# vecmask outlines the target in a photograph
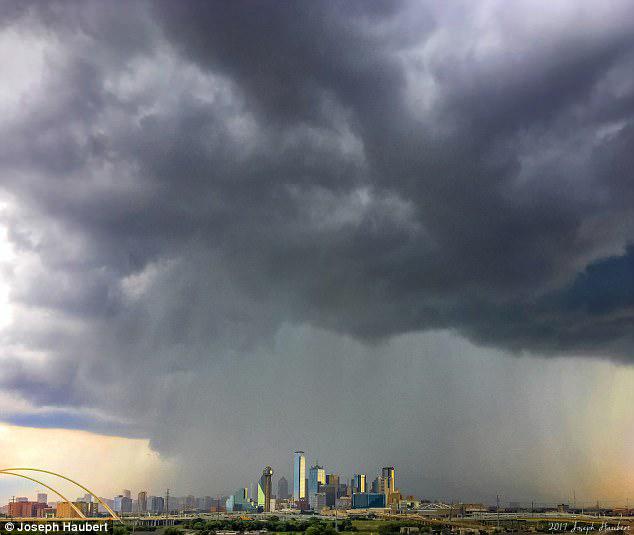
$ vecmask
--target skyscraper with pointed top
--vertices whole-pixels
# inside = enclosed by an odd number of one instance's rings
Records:
[[[280,499],[286,499],[289,497],[288,490],[288,483],[287,479],[283,476],[278,480],[277,491],[277,498]]]

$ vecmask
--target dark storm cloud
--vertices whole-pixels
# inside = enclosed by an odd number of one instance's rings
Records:
[[[391,101],[403,83],[403,72],[396,62],[390,60],[390,55],[409,40],[428,29],[431,22],[422,7],[415,20],[395,32],[388,28],[405,5],[382,1],[369,4],[357,1],[342,3],[328,1],[308,4],[275,5],[268,2],[255,2],[249,5],[227,2],[208,4],[160,2],[155,5],[157,14],[170,38],[183,53],[207,68],[221,71],[236,80],[252,104],[269,118],[284,121],[329,121],[324,115],[324,101],[335,97],[345,107],[383,113],[392,105],[397,109],[399,100]]]
[[[633,250],[630,245],[624,255],[611,257],[592,263],[568,285],[561,289],[547,294],[533,302],[502,305],[493,309],[490,304],[474,303],[462,320],[473,339],[489,344],[501,344],[519,351],[530,346],[535,352],[561,354],[575,350],[597,355],[608,354],[625,361],[629,360],[633,339],[630,325],[634,318],[633,268]]]
[[[569,354],[632,359],[632,243],[634,236],[632,165],[634,35],[630,5],[616,3],[596,14],[585,4],[539,15],[532,4],[453,4],[409,2],[40,2],[3,5],[3,30],[12,31],[17,55],[33,43],[45,42],[41,72],[22,89],[18,106],[0,126],[0,187],[11,209],[1,215],[18,260],[6,270],[19,320],[1,335],[10,372],[0,376],[1,387],[22,394],[37,405],[98,408],[130,416],[163,452],[178,452],[184,436],[194,435],[195,459],[204,459],[208,445],[246,455],[244,442],[251,432],[272,433],[292,450],[292,425],[301,426],[303,414],[279,401],[287,395],[308,412],[318,400],[333,414],[339,409],[360,437],[365,431],[354,399],[341,400],[327,385],[313,391],[299,378],[324,372],[304,358],[304,349],[316,362],[328,356],[275,337],[306,325],[339,337],[331,349],[334,356],[352,337],[373,351],[392,336],[442,328],[492,347],[554,355]],[[40,368],[19,355],[26,350],[46,354],[54,365]],[[354,374],[333,357],[331,384]],[[193,414],[205,414],[207,430],[191,430]],[[363,379],[380,388],[371,368],[358,363]],[[373,410],[387,421],[392,417],[378,405]],[[227,406],[233,409],[231,426],[223,416]]]
[[[329,124],[342,114],[349,114],[349,125],[363,146],[364,168],[333,180],[333,170],[323,167],[301,172],[302,164],[277,158],[278,169],[264,172],[275,181],[255,195],[269,213],[287,206],[266,205],[266,193],[285,183],[308,189],[316,183],[337,195],[363,184],[380,197],[391,194],[412,204],[409,226],[384,220],[370,211],[355,225],[336,229],[333,233],[314,232],[313,240],[295,244],[296,229],[266,227],[265,246],[249,253],[267,276],[252,284],[278,285],[292,295],[298,318],[358,335],[373,337],[436,326],[472,327],[462,324],[474,306],[491,314],[474,322],[494,344],[496,332],[504,333],[507,308],[519,308],[527,332],[534,332],[516,345],[501,334],[499,341],[517,348],[548,350],[537,326],[531,326],[531,303],[555,284],[566,284],[603,237],[585,236],[585,220],[618,217],[624,211],[615,204],[632,189],[626,184],[615,185],[604,168],[583,171],[559,161],[537,171],[522,169],[522,159],[539,158],[539,140],[550,128],[569,140],[580,126],[592,136],[607,118],[596,110],[615,98],[599,82],[622,63],[630,66],[633,44],[631,28],[616,21],[597,36],[566,29],[559,35],[545,35],[544,44],[512,39],[513,22],[507,29],[508,46],[486,62],[469,52],[463,57],[450,46],[430,61],[430,73],[439,85],[441,96],[432,118],[445,125],[446,135],[437,136],[436,127],[411,118],[404,103],[406,72],[398,53],[426,42],[442,17],[426,7],[416,9],[408,4],[376,3],[368,13],[360,5],[324,2],[309,6],[210,4],[200,11],[195,4],[165,3],[157,8],[167,34],[184,57],[190,58],[206,70],[228,74],[250,103],[278,128]],[[627,134],[628,127],[603,143],[585,139],[593,151],[608,150]],[[584,352],[584,343],[567,336],[561,344],[548,337],[557,351],[569,347]],[[615,202],[601,205],[594,197],[602,187]],[[565,308],[548,311],[563,323],[571,321]],[[632,237],[630,232],[614,238],[621,247]],[[623,109],[619,119],[630,122],[632,108]],[[259,234],[257,227],[235,243]],[[593,166],[593,160],[580,155],[582,161]],[[296,175],[311,177],[308,185]],[[289,213],[285,222],[302,215]],[[312,150],[300,147],[307,159]],[[241,202],[250,192],[240,191]],[[609,161],[624,161],[625,154]],[[602,346],[592,343],[593,353]],[[333,103],[324,110],[324,100]]]
[[[534,44],[527,36],[512,36],[516,23],[501,15],[499,30],[509,45],[483,58],[471,51],[479,38],[466,22],[417,4],[320,2],[307,4],[161,2],[135,5],[130,22],[119,9],[90,3],[72,10],[60,3],[35,4],[9,20],[57,37],[69,47],[47,72],[48,90],[9,129],[2,152],[6,190],[83,236],[82,256],[62,261],[40,244],[45,261],[77,273],[78,290],[56,298],[49,292],[22,296],[26,303],[83,314],[117,305],[114,287],[120,277],[142,270],[149,262],[199,248],[225,269],[235,285],[272,310],[278,321],[305,321],[369,338],[434,327],[456,327],[495,342],[495,332],[506,332],[506,309],[518,309],[530,335],[516,345],[502,335],[500,342],[524,349],[548,348],[531,324],[530,304],[557,286],[563,287],[609,244],[613,252],[623,248],[633,236],[624,198],[631,196],[628,143],[632,108],[624,105],[604,118],[608,109],[632,98],[600,82],[620,83],[618,66],[631,66],[632,33],[614,11],[592,36],[569,27]],[[148,30],[150,14],[183,62],[192,61],[218,93],[210,100],[173,80],[174,96],[167,105],[157,93],[120,94],[108,80],[134,70],[138,54],[150,61],[160,39],[158,29]],[[432,78],[437,86],[436,104],[422,118],[406,99],[408,70]],[[406,53],[429,44],[441,24],[456,32],[454,46],[440,47],[423,67],[406,63]],[[614,221],[621,216],[627,227],[607,236],[593,235],[586,222]],[[557,149],[577,142],[581,153],[557,160]],[[607,123],[624,122],[616,131],[597,140],[596,133]],[[568,308],[549,310],[562,323],[572,322]],[[473,306],[488,313],[470,326]],[[350,217],[328,225],[336,209]],[[232,131],[232,119],[243,118],[243,132]],[[556,157],[535,166],[546,149]],[[88,169],[107,178],[86,178]],[[583,351],[571,338],[565,345]],[[86,42],[86,53],[74,46]]]

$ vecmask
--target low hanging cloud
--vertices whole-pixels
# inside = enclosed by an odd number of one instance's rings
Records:
[[[572,2],[536,6],[530,2],[435,3],[405,2],[195,2],[73,3],[49,1],[3,5],[0,29],[9,82],[1,100],[0,188],[7,255],[3,267],[12,321],[1,333],[3,368],[0,386],[41,406],[106,408],[121,416],[132,405],[132,419],[103,424],[102,429],[150,432],[157,443],[171,442],[147,421],[153,417],[179,421],[159,391],[180,392],[195,375],[233,377],[233,366],[257,366],[257,355],[275,353],[275,337],[289,326],[306,326],[375,347],[398,335],[444,329],[491,348],[518,353],[602,357],[630,363],[633,347],[634,226],[631,141],[634,130],[634,29],[627,1],[603,6]]]

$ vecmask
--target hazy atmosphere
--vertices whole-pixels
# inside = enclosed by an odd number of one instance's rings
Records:
[[[634,103],[634,5],[629,1],[400,1],[163,1],[0,1],[0,455],[3,463],[58,469],[85,481],[107,496],[124,488],[214,495],[250,485],[266,465],[290,479],[294,449],[348,478],[359,470],[373,477],[381,466],[394,465],[402,493],[467,500],[571,500],[624,502],[634,495]],[[1,479],[1,500],[32,486]]]

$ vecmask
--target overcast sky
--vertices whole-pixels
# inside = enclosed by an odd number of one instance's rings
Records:
[[[124,488],[161,493],[168,485],[176,494],[228,492],[254,482],[266,464],[289,479],[294,449],[348,478],[359,470],[372,479],[381,465],[395,465],[400,490],[426,497],[492,501],[498,492],[506,500],[624,500],[634,493],[634,183],[634,7],[630,1],[274,1],[36,2],[3,0],[0,5],[0,454],[3,460],[66,470],[108,497]],[[1,480],[0,498],[28,488]]]

